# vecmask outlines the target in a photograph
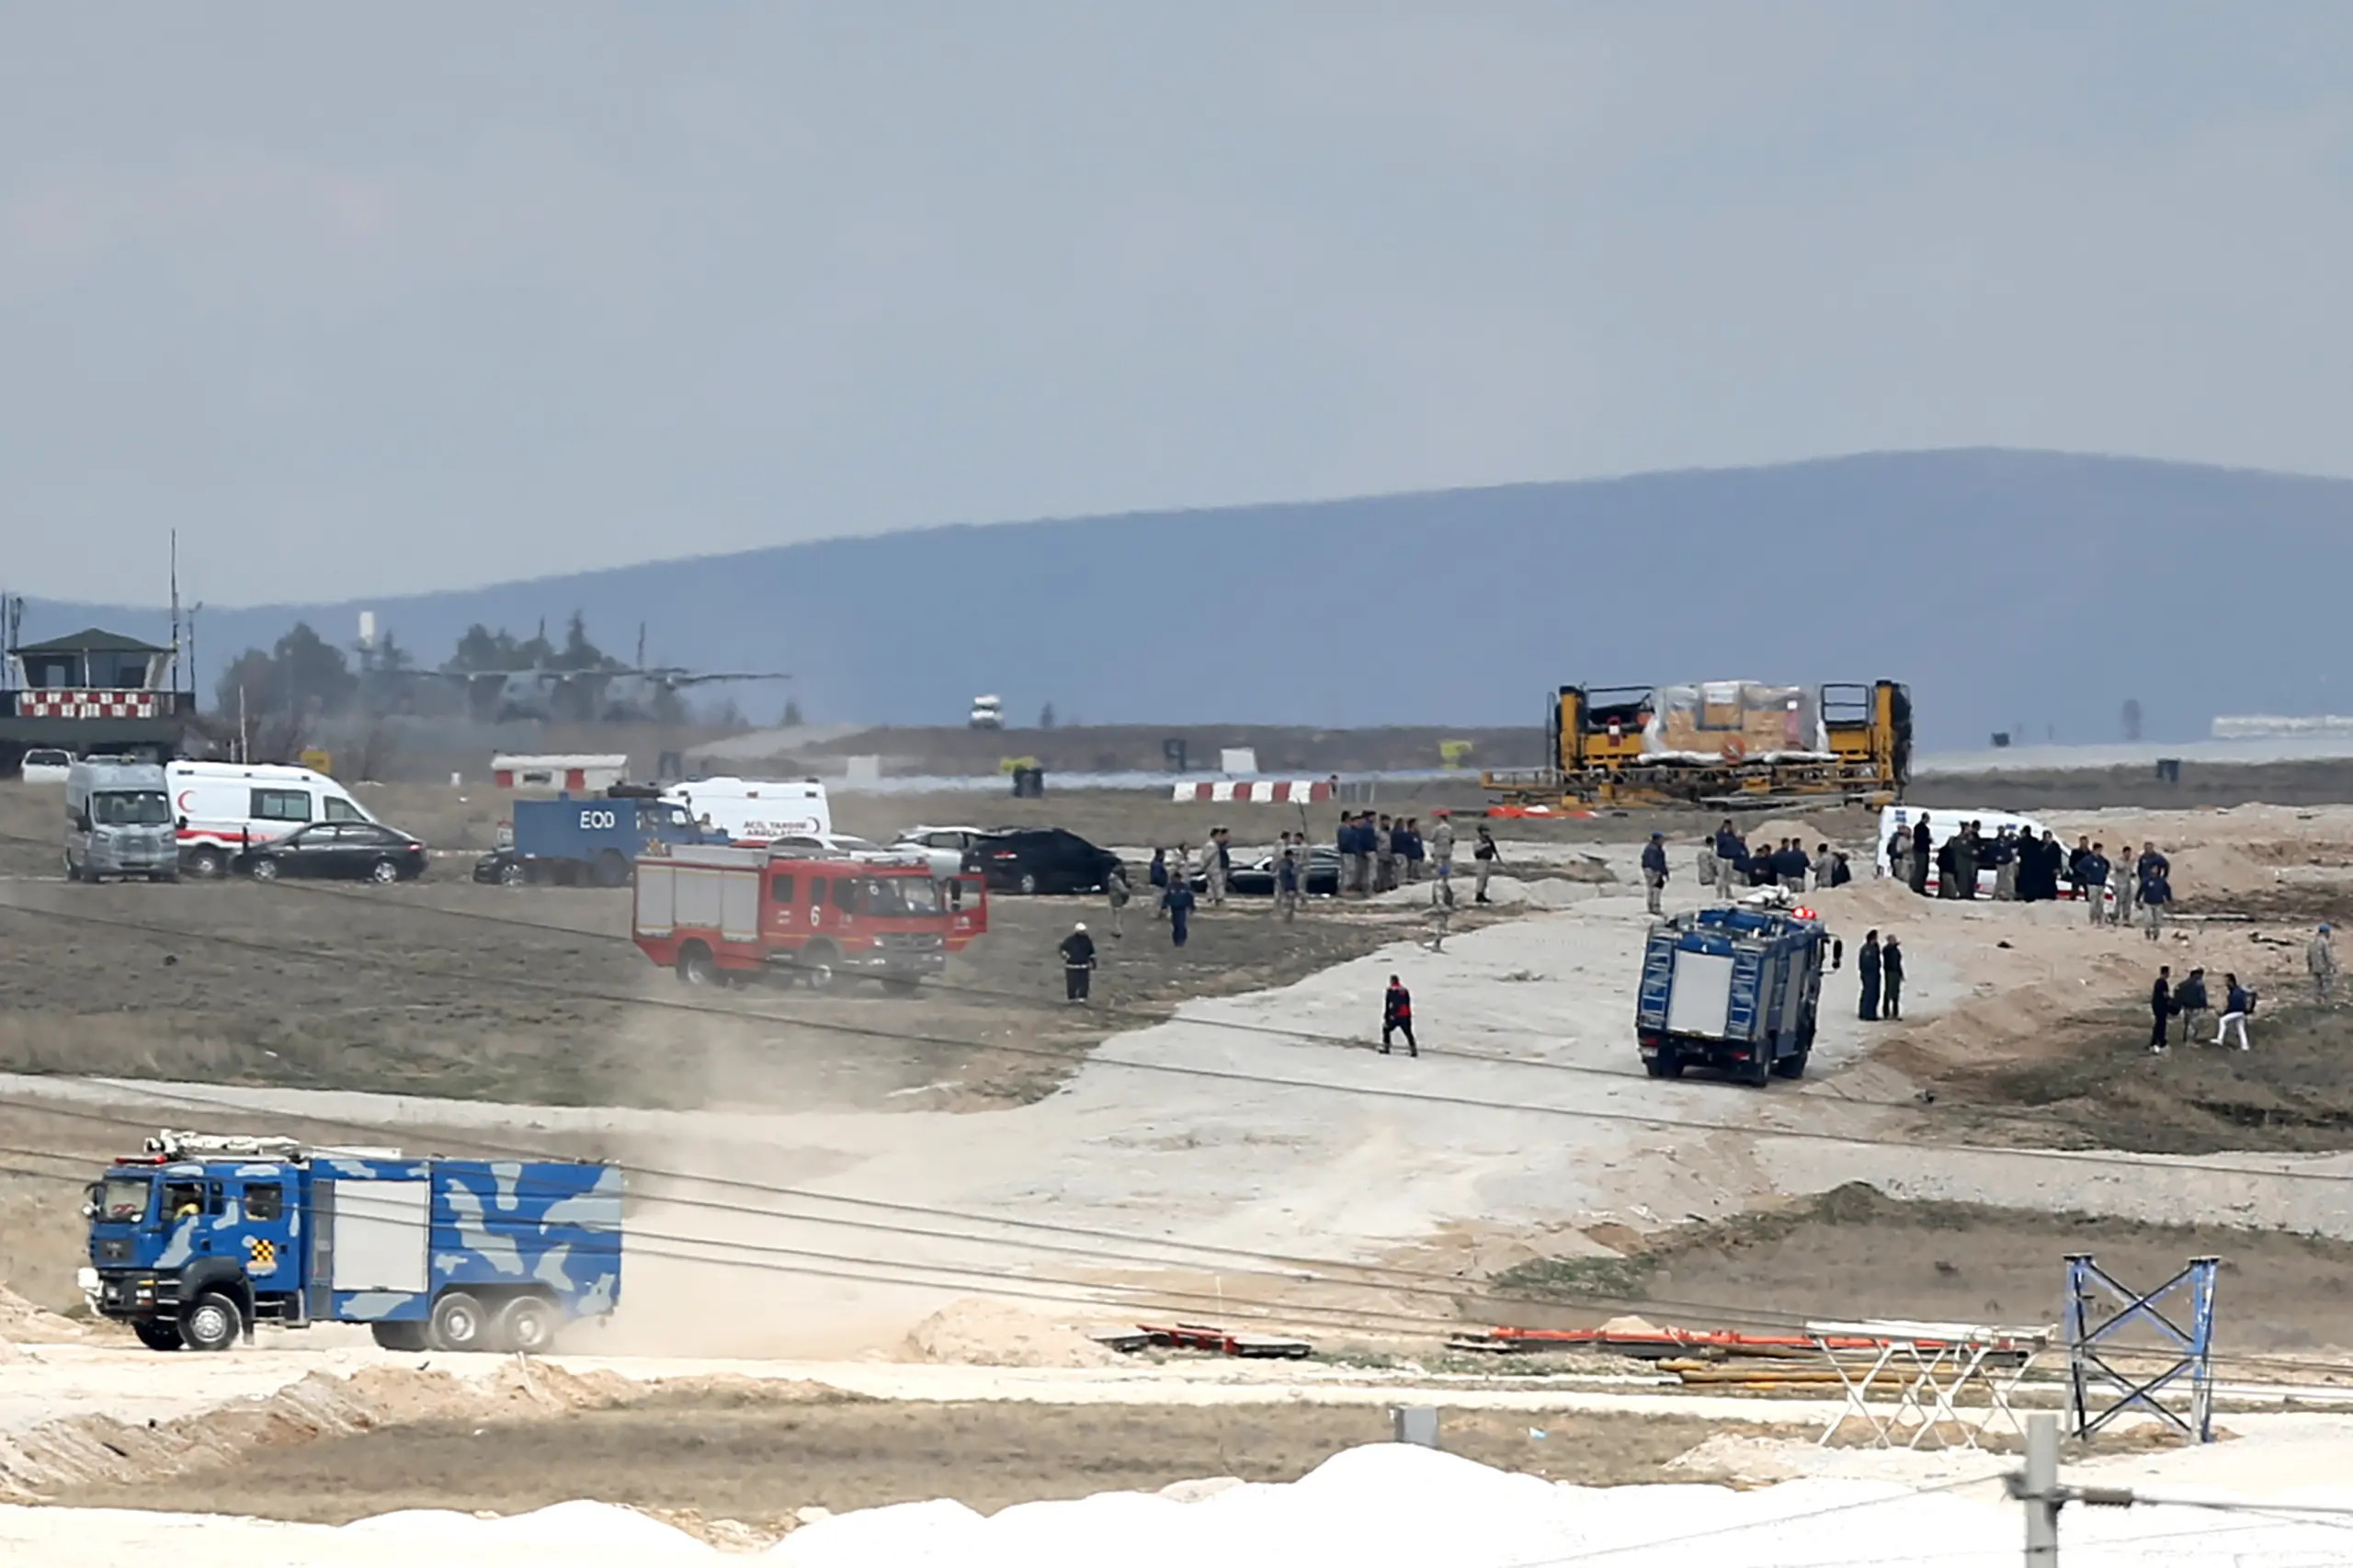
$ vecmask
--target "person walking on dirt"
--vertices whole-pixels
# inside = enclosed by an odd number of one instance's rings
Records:
[[[2115,895],[2112,922],[2120,927],[2129,926],[2132,922],[2139,880],[2136,863],[2128,842],[2120,845],[2111,867],[2110,884]]]
[[[2109,878],[2109,862],[2096,843],[2085,850],[2076,863],[2076,872],[2080,892],[2088,907],[2088,922],[2095,926],[2102,925],[2106,917],[2104,893]]]
[[[1449,870],[1441,869],[1433,881],[1431,891],[1430,914],[1431,931],[1429,945],[1432,953],[1442,951],[1442,944],[1448,933],[1455,905],[1455,897]]]
[[[2172,900],[2169,877],[2162,869],[2142,880],[2140,887],[2140,900],[2144,917],[2144,928],[2147,940],[2154,942],[2160,940],[2165,907]]]
[[[1734,829],[1730,818],[1722,821],[1713,838],[1714,870],[1712,880],[1719,898],[1727,901],[1731,899],[1735,874],[1741,870],[1749,855],[1745,844]]]
[[[1407,818],[1401,828],[1402,854],[1405,869],[1405,881],[1417,884],[1422,879],[1426,855],[1417,818]]]
[[[1641,864],[1646,892],[1648,913],[1654,916],[1662,915],[1663,892],[1670,874],[1663,833],[1654,831],[1641,854]]]
[[[1455,842],[1455,835],[1449,810],[1440,807],[1434,814],[1434,823],[1429,838],[1429,849],[1437,875],[1450,876]]]
[[[2168,1020],[2177,1006],[2169,982],[2169,966],[2161,966],[2151,993],[2152,1031],[2149,1049],[2152,1054],[2164,1054],[2167,1048]]]
[[[1123,912],[1131,898],[1130,885],[1123,864],[1115,864],[1107,871],[1104,881],[1105,891],[1109,915],[1110,934],[1117,939],[1123,938]]]
[[[1169,878],[1165,849],[1154,847],[1147,874],[1148,884],[1155,890],[1154,915],[1155,921],[1165,917],[1166,911],[1166,893],[1169,884]]]
[[[1912,829],[1908,885],[1915,895],[1926,896],[1933,846],[1928,815],[1924,813]]]
[[[1473,852],[1475,873],[1474,903],[1483,904],[1491,903],[1487,891],[1490,879],[1499,861],[1500,852],[1489,827],[1483,823],[1478,829],[1477,843]]]
[[[2314,983],[2316,1001],[2325,1004],[2331,1000],[2338,966],[2332,942],[2332,927],[2323,923],[2307,948],[2307,968]]]
[[[2181,1041],[2185,1044],[2189,1043],[2194,1034],[2202,1029],[2202,1018],[2211,1009],[2203,969],[2194,967],[2189,973],[2175,989],[2173,1000],[2175,1010],[2182,1019]]]
[[[1204,847],[1203,862],[1206,888],[1211,907],[1223,907],[1231,865],[1229,830],[1222,826],[1214,827]]]
[[[1196,896],[1188,881],[1172,881],[1165,899],[1170,921],[1173,946],[1180,949],[1186,946],[1188,938],[1189,920],[1196,904]]]
[[[1066,1003],[1082,1005],[1088,1001],[1091,986],[1091,976],[1097,961],[1095,945],[1084,922],[1079,922],[1059,946],[1065,976]]]
[[[1889,1020],[1900,1019],[1904,972],[1904,961],[1898,937],[1892,932],[1882,945],[1881,951],[1881,968],[1883,993],[1881,1017]]]
[[[1882,975],[1882,959],[1879,935],[1875,928],[1869,931],[1858,953],[1858,971],[1860,985],[1859,1017],[1864,1021],[1874,1021],[1879,1017]]]
[[[1302,890],[1302,873],[1299,859],[1290,843],[1289,835],[1285,835],[1283,845],[1274,869],[1275,881],[1275,907],[1279,917],[1286,925],[1294,922]]]
[[[1398,975],[1392,974],[1384,997],[1381,1053],[1391,1054],[1392,1034],[1402,1032],[1408,1048],[1409,1056],[1418,1059],[1418,1048],[1414,1030],[1411,994]]]
[[[2239,1051],[2250,1050],[2246,1023],[2256,1006],[2256,993],[2242,985],[2235,974],[2225,974],[2226,1000],[2222,1015],[2218,1021],[2217,1034],[2211,1044],[2217,1047],[2222,1046],[2228,1035],[2235,1028]]]

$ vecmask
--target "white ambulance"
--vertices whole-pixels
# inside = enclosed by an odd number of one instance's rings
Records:
[[[1926,817],[1929,827],[1931,856],[1927,870],[1927,890],[1933,894],[1942,892],[1935,852],[1967,822],[1976,822],[1982,838],[1991,842],[2005,828],[2040,840],[2047,826],[2034,817],[2004,812],[1891,805],[1882,810],[1875,852],[1875,865],[1880,876],[1908,876],[1908,860],[1904,868],[1892,868],[1890,852],[1894,835],[1900,831],[1909,837],[1919,821]],[[1998,879],[1995,867],[1978,867],[1979,897],[1992,898]],[[2063,879],[2062,894],[2069,890]]]
[[[191,876],[221,876],[247,846],[278,838],[313,822],[375,822],[336,780],[302,767],[175,760],[166,768],[182,868]]]
[[[828,836],[833,832],[829,803],[824,786],[813,779],[787,781],[721,777],[685,781],[664,790],[661,799],[685,807],[693,820],[707,830],[723,831],[735,843],[758,845],[794,836]]]

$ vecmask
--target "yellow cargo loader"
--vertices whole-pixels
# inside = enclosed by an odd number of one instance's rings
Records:
[[[1552,703],[1547,768],[1487,770],[1482,783],[1498,803],[1527,808],[1684,805],[1733,809],[1792,801],[1839,801],[1878,806],[1900,801],[1911,766],[1912,710],[1908,687],[1892,681],[1806,687],[1720,680],[1678,687],[1594,688],[1562,687]]]

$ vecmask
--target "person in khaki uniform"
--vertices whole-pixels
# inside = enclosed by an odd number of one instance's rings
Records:
[[[1455,842],[1455,834],[1449,812],[1442,809],[1435,813],[1433,826],[1427,842],[1436,874],[1450,877]]]

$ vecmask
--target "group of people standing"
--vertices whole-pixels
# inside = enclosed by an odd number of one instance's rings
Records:
[[[1859,1017],[1865,1021],[1900,1019],[1904,961],[1898,936],[1891,932],[1883,943],[1876,927],[1868,932],[1856,958],[1860,988]]]
[[[1967,820],[1939,841],[1926,812],[1908,827],[1898,825],[1887,843],[1890,873],[1903,877],[1915,893],[1926,896],[1932,867],[1939,899],[1973,900],[1980,895],[1983,872],[1993,871],[1995,900],[2026,903],[2058,900],[2063,883],[2087,904],[2092,924],[2130,924],[2136,904],[2145,915],[2145,934],[2151,941],[2159,939],[2165,908],[2173,902],[2169,859],[2146,841],[2136,856],[2125,843],[2111,861],[2103,846],[2084,836],[2071,852],[2046,828],[2039,839],[2027,830],[2006,824],[1986,838],[1978,821]]]
[[[1422,880],[1424,864],[1433,858],[1443,864],[1451,862],[1454,833],[1445,812],[1438,812],[1430,844],[1426,846],[1417,818],[1396,817],[1367,812],[1341,814],[1335,843],[1340,857],[1339,892],[1344,896],[1368,896]]]
[[[1768,849],[1752,849],[1728,818],[1701,846],[1699,870],[1702,882],[1713,884],[1719,897],[1732,898],[1735,887],[1779,886],[1795,892],[1839,886],[1852,881],[1852,869],[1846,854],[1824,842],[1810,855],[1797,837],[1784,837]]]

